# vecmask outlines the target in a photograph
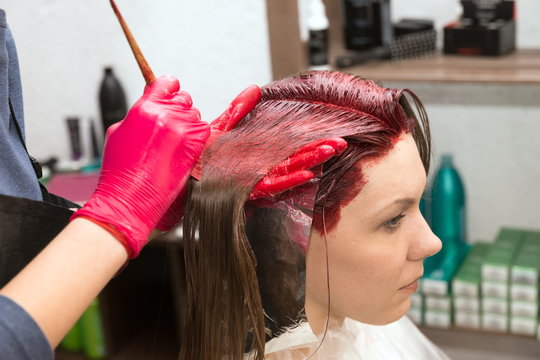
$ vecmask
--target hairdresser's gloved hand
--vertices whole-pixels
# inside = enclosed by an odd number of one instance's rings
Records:
[[[313,142],[304,146],[284,161],[277,165],[269,171],[267,175],[256,184],[249,197],[250,200],[255,200],[263,198],[270,199],[284,192],[306,183],[313,179],[315,175],[309,170],[318,165],[322,164],[331,158],[343,153],[347,147],[347,142],[341,138],[330,138]]]
[[[206,145],[207,147],[218,138],[235,127],[237,123],[249,113],[255,106],[258,102],[261,96],[261,89],[256,85],[252,85],[240,93],[229,105],[223,113],[210,124],[211,133]],[[156,228],[165,231],[169,230],[182,219],[184,212],[185,189],[177,198],[166,213],[159,222]],[[201,164],[199,158],[191,174],[197,180],[201,180]]]
[[[200,121],[199,111],[192,107],[192,101],[189,94],[181,90],[178,80],[172,77],[161,77],[145,88],[143,95],[130,110],[123,121],[110,127],[108,131],[103,157],[103,165],[98,185],[94,193],[87,203],[73,215],[72,219],[82,216],[97,223],[108,230],[125,245],[131,259],[136,257],[147,241],[148,236],[183,189],[194,165],[201,153],[209,134],[209,125]]]

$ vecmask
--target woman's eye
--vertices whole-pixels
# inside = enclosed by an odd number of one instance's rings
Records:
[[[384,228],[388,230],[392,231],[396,230],[399,226],[402,218],[406,216],[403,214],[401,214],[389,220],[383,224]]]

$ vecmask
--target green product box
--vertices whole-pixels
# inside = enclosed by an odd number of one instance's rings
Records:
[[[481,264],[484,258],[488,252],[492,245],[492,244],[484,242],[477,242],[472,245],[470,250],[465,260],[464,259],[464,263],[469,265],[472,264]]]
[[[472,245],[460,268],[457,271],[452,281],[452,294],[455,296],[463,296],[476,297],[480,296],[481,270],[481,265],[491,246],[491,244],[482,242],[478,242]]]
[[[516,316],[528,318],[536,320],[538,316],[538,304],[537,300],[536,302],[518,301],[512,300],[510,303],[510,313],[512,316]]]
[[[424,321],[423,320],[423,312],[421,308],[415,307],[411,307],[407,315],[415,324],[419,325],[423,325]]]
[[[451,312],[438,311],[434,310],[426,310],[424,313],[424,322],[425,326],[448,329],[450,328],[452,323],[452,319]]]
[[[480,267],[468,266],[462,266],[458,271],[452,280],[452,294],[455,296],[463,296],[476,297],[480,296],[481,272]]]
[[[441,296],[428,295],[426,296],[425,297],[425,309],[428,310],[434,310],[446,312],[451,312],[452,308],[452,299],[449,295]]]
[[[510,277],[510,267],[517,253],[517,247],[513,249],[509,248],[502,248],[493,246],[489,251],[482,264],[482,279],[485,281],[494,281],[507,282]]]
[[[454,315],[454,322],[456,326],[461,327],[467,328],[478,329],[481,327],[481,315],[480,311],[470,311],[460,310],[456,309]]]
[[[411,307],[414,308],[423,308],[423,295],[417,292],[417,293],[412,294],[410,297]]]
[[[530,336],[535,336],[537,329],[537,319],[526,318],[517,316],[512,316],[510,319],[510,332],[516,334]]]
[[[520,245],[523,239],[524,235],[523,230],[518,229],[506,228],[502,228],[499,232],[493,244],[496,247],[508,249],[514,249]]]
[[[511,279],[512,283],[520,284],[533,285],[538,285],[540,266],[540,254],[537,254],[526,249],[524,244],[520,252],[516,258],[511,268]]]
[[[479,312],[481,309],[481,304],[480,297],[476,297],[456,296],[454,294],[453,301],[453,308],[455,311],[470,312]]]
[[[529,253],[527,254],[539,256],[540,254],[540,242],[533,241],[531,242],[524,242],[520,250],[520,254],[525,253]]]
[[[499,298],[508,299],[509,295],[509,286],[507,282],[495,281],[483,281],[481,285],[481,297],[492,297]]]
[[[447,257],[439,267],[434,269],[428,274],[424,275],[422,279],[422,289],[424,294],[429,295],[436,295],[443,296],[449,294],[450,290],[450,285],[453,277],[460,266],[464,258],[469,251],[470,245],[464,244],[459,251],[456,251],[452,257]]]
[[[503,298],[487,297],[482,297],[482,311],[485,313],[508,315],[509,311],[509,304],[508,300]]]
[[[525,231],[524,234],[524,241],[527,242],[535,242],[539,244],[540,244],[540,231]]]
[[[499,332],[508,332],[509,324],[509,319],[507,315],[495,314],[483,312],[482,317],[482,322],[481,320],[482,329]]]
[[[536,255],[540,254],[540,232],[536,231],[526,231],[524,234],[524,239],[522,247],[522,250],[527,252],[531,254],[536,254]]]
[[[513,283],[510,287],[510,296],[512,300],[522,301],[535,302],[538,300],[538,286],[536,285],[517,284]]]

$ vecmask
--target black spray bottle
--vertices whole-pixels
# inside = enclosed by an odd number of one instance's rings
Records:
[[[330,70],[328,55],[329,46],[328,41],[328,34],[329,22],[325,10],[324,4],[322,0],[310,0],[308,10],[307,25],[309,32],[309,66],[311,70]]]
[[[109,126],[123,119],[127,113],[126,98],[122,87],[119,81],[115,76],[111,67],[106,67],[104,70],[104,76],[99,89],[99,103],[104,134]]]

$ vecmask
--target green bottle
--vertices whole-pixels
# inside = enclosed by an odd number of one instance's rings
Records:
[[[104,359],[106,356],[104,334],[103,326],[102,323],[100,307],[98,298],[95,298],[88,308],[83,314],[80,321],[81,322],[83,337],[83,347],[85,356],[90,359]]]
[[[458,172],[454,167],[451,155],[443,155],[441,159],[441,164],[433,179],[430,193],[428,210],[431,229],[438,236],[442,242],[442,250],[434,256],[427,259],[426,269],[442,266],[445,263],[452,263],[461,256],[463,248],[466,244],[465,209],[465,193],[463,183]]]
[[[60,344],[63,349],[70,351],[78,351],[82,349],[82,343],[81,324],[81,320],[79,319],[72,328],[66,335]]]

